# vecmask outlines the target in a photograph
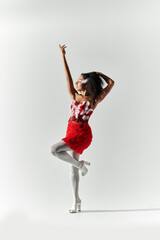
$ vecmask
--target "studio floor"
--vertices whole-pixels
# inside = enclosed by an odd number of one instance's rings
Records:
[[[107,210],[92,210],[82,209],[82,211],[78,213],[69,213],[67,208],[63,206],[58,207],[49,212],[40,212],[32,216],[28,214],[23,211],[17,209],[12,211],[2,218],[0,224],[0,240],[11,240],[39,239],[37,240],[46,239],[48,240],[53,239],[67,239],[71,240],[90,239],[104,239],[115,240],[119,239],[128,240],[143,240],[141,239],[149,240],[153,239],[158,240],[160,239],[160,209],[143,209]]]

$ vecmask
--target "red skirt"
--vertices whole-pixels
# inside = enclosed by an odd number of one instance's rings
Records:
[[[87,123],[71,121],[69,121],[68,124],[66,132],[66,136],[60,140],[63,141],[73,150],[80,154],[82,154],[85,149],[88,148],[92,141],[93,136],[91,128],[89,124]]]

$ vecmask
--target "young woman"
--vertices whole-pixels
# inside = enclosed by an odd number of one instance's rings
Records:
[[[72,102],[70,106],[71,110],[66,132],[66,136],[59,141],[55,144],[51,146],[51,153],[56,157],[71,164],[71,180],[73,192],[74,201],[72,207],[69,211],[71,213],[81,211],[81,200],[79,196],[79,169],[83,177],[87,174],[88,170],[86,166],[91,164],[89,162],[82,160],[80,162],[79,158],[83,151],[90,146],[93,137],[91,128],[88,122],[90,117],[97,106],[106,96],[110,91],[114,85],[114,81],[110,78],[100,72],[96,72],[82,73],[81,74],[75,84],[75,89],[73,83],[73,82],[67,62],[65,56],[66,52],[65,51],[66,45],[61,46],[59,43],[59,47],[62,55],[65,71],[67,82],[67,86],[69,94],[72,100]],[[103,89],[103,82],[100,76],[104,79],[108,85]],[[70,155],[67,151],[71,151]]]

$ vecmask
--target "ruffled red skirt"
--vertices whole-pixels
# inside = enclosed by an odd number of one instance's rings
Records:
[[[80,154],[82,154],[84,150],[88,148],[92,141],[93,136],[91,128],[89,124],[88,123],[78,122],[70,121],[67,126],[66,135],[65,137],[60,140],[63,141],[73,150]]]

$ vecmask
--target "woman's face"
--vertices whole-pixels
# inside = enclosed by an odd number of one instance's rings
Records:
[[[76,88],[76,90],[80,91],[83,90],[83,85],[82,80],[84,79],[82,75],[81,74],[75,84]]]

